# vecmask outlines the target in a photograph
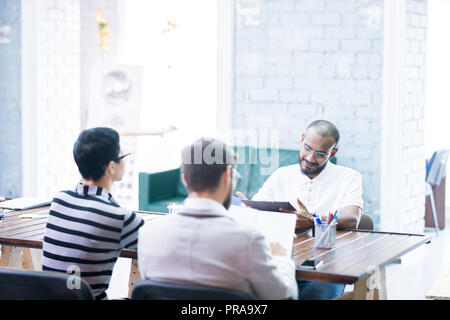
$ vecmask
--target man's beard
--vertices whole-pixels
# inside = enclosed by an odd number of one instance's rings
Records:
[[[231,204],[232,196],[232,189],[230,185],[230,190],[228,195],[223,204],[224,208],[228,210]]]
[[[304,169],[302,165],[302,160],[308,161],[304,158],[300,158],[300,155],[299,157],[299,162],[302,173],[303,173],[309,177],[316,176],[325,168],[328,161],[327,161],[321,166],[318,165],[318,163],[312,163],[317,165],[315,168],[309,169],[308,168]],[[312,162],[307,161],[310,163]]]

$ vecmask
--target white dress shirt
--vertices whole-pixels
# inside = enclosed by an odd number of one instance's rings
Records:
[[[298,289],[295,277],[295,264],[292,259],[280,256],[273,256],[265,237],[258,231],[239,223],[227,215],[227,211],[223,206],[214,200],[202,198],[187,198],[182,208],[177,212],[164,217],[147,222],[139,231],[138,246],[138,258],[139,268],[142,278],[157,281],[205,285],[232,289],[245,292],[258,299],[298,299]]]
[[[289,201],[296,209],[300,209],[296,200],[297,196],[310,213],[315,213],[323,217],[327,218],[329,213],[334,213],[337,209],[338,212],[347,206],[357,206],[363,209],[362,188],[362,176],[355,170],[328,162],[325,168],[312,180],[302,172],[299,164],[290,165],[277,169],[266,181],[252,200],[269,201]]]

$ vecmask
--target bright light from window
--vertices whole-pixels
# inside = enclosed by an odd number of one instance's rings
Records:
[[[140,137],[138,147],[139,155],[138,162],[138,171],[150,171],[179,165],[181,148],[202,136],[214,136],[216,127],[217,79],[217,2],[210,0],[163,0],[159,1],[137,0],[126,0],[124,4],[121,32],[121,43],[119,57],[120,63],[130,65],[142,65],[144,69],[141,102],[140,125],[142,129],[156,129],[174,125],[180,129],[176,132],[163,137]]]
[[[446,0],[432,0],[428,4],[427,66],[426,91],[425,126],[425,146],[426,156],[430,157],[435,150],[443,148],[450,148],[450,135],[448,131],[448,121],[450,118],[450,99],[449,86],[450,64],[450,43],[448,40],[448,30],[450,30],[450,21],[448,17],[450,13],[450,1]],[[447,187],[446,191],[447,207],[450,200],[450,188]],[[450,171],[450,163],[447,166],[447,177],[449,177]]]

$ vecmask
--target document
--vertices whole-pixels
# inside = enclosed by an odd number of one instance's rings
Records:
[[[257,229],[263,234],[264,234],[268,242],[279,242],[286,250],[286,256],[291,257],[292,253],[293,242],[296,222],[296,215],[276,212],[260,211],[250,208],[231,205],[228,211],[228,214],[237,221],[244,224]]]
[[[0,202],[0,208],[14,210],[25,210],[29,209],[43,206],[50,205],[52,199],[40,197],[21,197],[19,198],[18,198],[6,201]]]

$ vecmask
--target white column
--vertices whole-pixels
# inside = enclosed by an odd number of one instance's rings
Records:
[[[405,67],[404,57],[406,0],[384,1],[384,39],[383,90],[382,127],[381,170],[381,206],[380,229],[388,231],[401,231],[401,218],[404,204],[402,194],[402,144],[403,124],[404,86],[403,76]]]
[[[217,62],[217,73],[218,77],[217,82],[217,100],[216,127],[219,135],[228,135],[228,131],[233,127],[233,117],[232,119],[234,95],[233,91],[234,71],[233,65],[234,51],[235,0],[218,0],[218,21]]]
[[[22,191],[23,196],[33,196],[37,195],[37,134],[36,111],[38,98],[37,81],[37,57],[36,53],[39,40],[37,12],[35,0],[21,0],[21,7],[22,50],[21,58],[22,60],[21,78],[22,84],[21,94],[22,106],[21,110],[22,124]]]

